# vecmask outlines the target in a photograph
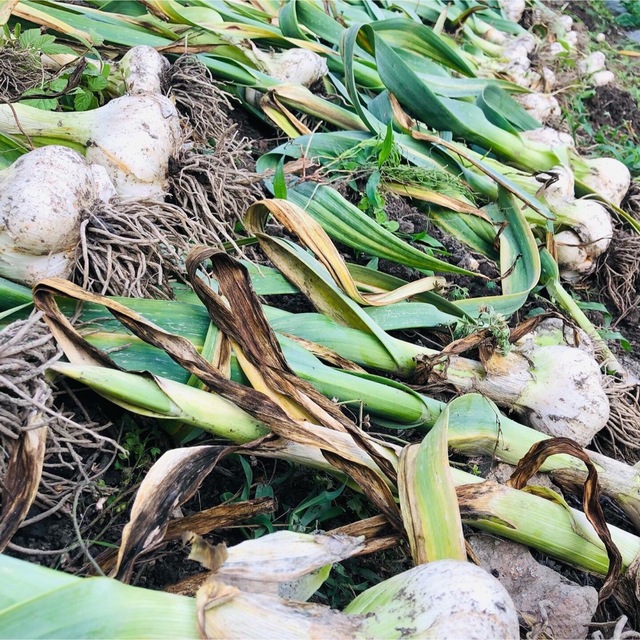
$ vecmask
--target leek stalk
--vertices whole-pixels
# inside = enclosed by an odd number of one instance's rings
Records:
[[[509,539],[523,542],[551,556],[585,570],[601,574],[607,573],[608,561],[605,549],[581,513],[535,495],[491,483],[484,483],[480,492],[477,487],[463,491],[463,521],[471,526],[494,532]],[[252,418],[238,409],[227,409],[219,396],[156,377],[154,381],[138,376],[101,367],[64,364],[53,365],[53,370],[77,380],[98,391],[113,402],[131,411],[158,418],[187,422],[235,442],[246,442],[250,432],[264,433]],[[277,450],[260,453],[269,457],[276,457],[331,473],[337,472],[315,448],[290,442]],[[637,536],[610,526],[614,542],[621,552],[625,570],[640,553],[640,540]],[[343,441],[343,446],[364,465],[371,468],[377,467],[364,450],[351,444],[350,436],[332,431],[332,435]],[[482,478],[457,470],[452,470],[460,501],[460,487],[482,483]],[[144,399],[141,404],[140,383],[136,378],[144,380]],[[223,413],[226,419],[233,414],[233,421],[222,422]]]

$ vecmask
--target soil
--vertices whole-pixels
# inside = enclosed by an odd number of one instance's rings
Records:
[[[628,91],[611,85],[606,85],[601,87],[597,87],[594,95],[584,101],[589,109],[589,118],[595,129],[604,126],[619,126],[622,122],[623,126],[629,127],[636,132],[640,132],[640,109],[637,102]]]
[[[564,11],[578,19],[579,25],[584,27],[588,31],[595,34],[604,33],[609,38],[622,41],[626,40],[626,33],[617,23],[612,20],[605,19],[590,7],[589,4],[580,0],[574,0],[567,2],[560,0],[554,0],[549,3],[557,7],[562,6]]]

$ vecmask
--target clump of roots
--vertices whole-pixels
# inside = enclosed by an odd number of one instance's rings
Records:
[[[181,279],[184,272],[184,258],[193,244],[217,245],[221,241],[216,229],[185,213],[181,208],[167,203],[152,201],[116,201],[89,215],[81,224],[81,237],[76,256],[76,265],[71,279],[85,288],[99,294],[132,297],[173,298],[171,279]]]
[[[81,418],[71,419],[65,411],[56,407],[55,394],[44,373],[62,355],[38,312],[27,319],[13,322],[0,331],[0,490],[4,490],[11,454],[28,431],[46,429],[43,470],[35,500],[40,512],[23,523],[33,523],[63,509],[80,486],[88,489],[106,469],[116,450],[120,449],[116,442],[100,433],[110,425],[98,425],[81,412]],[[3,511],[11,506],[2,504]]]
[[[633,465],[640,461],[640,387],[637,383],[621,381],[613,376],[605,376],[604,385],[610,404],[610,417],[607,424],[594,440],[594,447],[603,454],[626,462]]]
[[[41,65],[39,58],[35,52],[15,46],[10,42],[0,47],[0,102],[12,102],[18,99],[27,91],[43,83],[48,78]]]
[[[623,209],[633,216],[636,220],[640,221],[640,180],[632,180],[630,187],[623,201],[622,205]]]
[[[208,144],[212,141],[217,141],[225,137],[232,125],[228,115],[232,108],[230,96],[215,83],[210,72],[198,58],[192,55],[183,55],[170,68],[167,73],[168,95],[175,101],[176,107],[181,114],[189,119],[192,129],[192,138],[200,144]]]
[[[262,195],[258,184],[259,178],[245,167],[249,154],[247,141],[239,137],[233,129],[216,142],[215,148],[203,147],[186,152],[178,161],[177,166],[170,177],[170,188],[173,202],[186,211],[192,212],[201,224],[216,232],[220,238],[235,245],[235,236],[234,227],[242,218],[248,207]]]
[[[635,231],[628,231],[618,228],[615,232],[611,243],[596,272],[600,290],[606,293],[618,312],[618,322],[639,306],[640,296],[637,292],[640,288],[640,235]]]
[[[170,189],[172,202],[198,217],[202,224],[216,230],[219,236],[234,245],[234,227],[236,222],[241,220],[246,210],[262,193],[258,186],[259,178],[253,171],[254,164],[250,141],[238,133],[237,126],[229,115],[233,108],[231,97],[216,85],[208,69],[194,56],[186,55],[178,59],[168,71],[169,96],[174,99],[179,112],[183,114],[187,129],[185,137],[193,143],[185,145],[185,152],[173,161],[170,173]]]

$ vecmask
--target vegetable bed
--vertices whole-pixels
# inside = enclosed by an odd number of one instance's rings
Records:
[[[539,0],[91,0],[74,2],[8,0],[0,12],[0,637],[352,637],[517,638],[635,637],[640,621],[637,593],[640,556],[640,329],[639,49],[623,29],[638,7],[630,0],[616,20],[605,3],[544,3]]]

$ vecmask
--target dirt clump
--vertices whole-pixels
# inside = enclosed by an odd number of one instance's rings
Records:
[[[597,87],[593,96],[585,100],[585,104],[589,108],[590,120],[595,127],[606,126],[626,126],[632,129],[631,134],[640,133],[640,108],[637,102],[629,92],[613,85]]]

